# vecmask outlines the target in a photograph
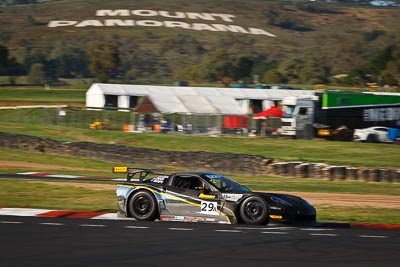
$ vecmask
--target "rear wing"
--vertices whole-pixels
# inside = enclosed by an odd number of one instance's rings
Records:
[[[133,177],[137,174],[139,175],[139,181],[141,182],[146,178],[148,174],[165,174],[165,170],[163,169],[151,169],[143,168],[117,167],[113,167],[112,171],[114,172],[112,173],[127,173],[127,182],[130,182]]]

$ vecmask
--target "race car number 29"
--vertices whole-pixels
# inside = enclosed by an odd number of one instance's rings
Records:
[[[212,202],[202,201],[201,204],[201,213],[205,214],[214,215],[219,215],[219,213],[217,209],[217,202]]]

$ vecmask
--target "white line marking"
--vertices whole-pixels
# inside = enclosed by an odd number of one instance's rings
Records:
[[[170,230],[185,231],[192,231],[195,229],[187,228],[167,228]]]
[[[303,228],[299,230],[306,231],[331,231],[335,229],[320,228]]]
[[[36,216],[40,214],[47,213],[52,211],[54,210],[40,209],[22,208],[1,208],[0,211],[0,215],[17,216]]]
[[[263,228],[249,227],[235,227],[235,229],[244,230],[290,230],[294,228],[295,227],[267,227]]]
[[[52,223],[48,222],[50,223],[39,223],[42,225],[53,225],[57,226],[64,225],[63,223]]]
[[[280,234],[285,235],[283,234],[288,234],[288,232],[275,232],[267,231],[265,232],[260,232],[263,234]]]
[[[91,224],[80,224],[80,226],[85,227],[104,227],[107,225],[103,225]]]
[[[15,221],[0,221],[0,223],[7,224],[23,224],[23,222]]]
[[[133,218],[123,217],[119,217],[117,213],[108,213],[104,214],[90,218],[93,219],[97,219],[114,220],[134,220]]]
[[[46,177],[57,178],[75,179],[83,178],[83,176],[66,175],[64,174],[48,174],[50,175],[45,175]]]
[[[237,230],[213,230],[216,232],[225,232],[236,233],[240,233],[243,231]]]
[[[335,236],[339,236],[336,234],[322,234],[312,233],[308,235],[315,236],[333,236],[331,237]]]
[[[147,229],[150,227],[140,226],[125,226],[125,228],[136,229]]]
[[[379,236],[365,235],[359,235],[359,237],[364,238],[387,238],[387,236]]]

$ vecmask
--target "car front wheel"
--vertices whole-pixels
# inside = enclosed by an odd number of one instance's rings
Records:
[[[366,141],[370,143],[375,143],[377,140],[376,136],[373,134],[369,134]]]
[[[266,203],[263,199],[257,196],[253,196],[248,198],[243,201],[240,207],[240,216],[243,222],[247,224],[260,225],[269,223],[268,222],[268,211]]]
[[[148,221],[152,221],[156,219],[158,215],[157,203],[154,197],[150,192],[146,191],[138,191],[130,198],[128,207],[130,215],[137,220]]]

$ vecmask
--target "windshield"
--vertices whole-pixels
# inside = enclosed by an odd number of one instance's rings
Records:
[[[238,193],[251,192],[251,190],[235,181],[232,179],[219,174],[205,174],[205,178],[219,190],[222,192]]]
[[[295,106],[293,105],[286,105],[288,106],[283,106],[284,115],[282,116],[285,118],[291,118],[293,117],[294,109],[295,111]]]

